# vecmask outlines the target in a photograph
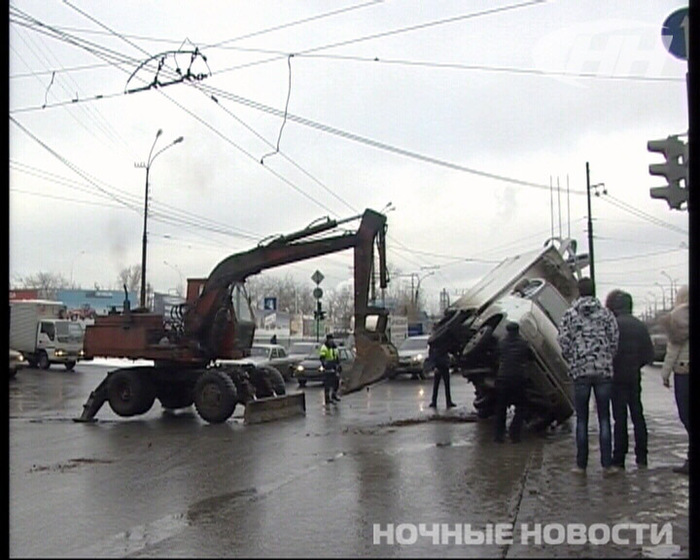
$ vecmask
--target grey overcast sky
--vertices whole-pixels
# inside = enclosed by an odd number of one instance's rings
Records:
[[[181,278],[206,276],[226,255],[249,249],[270,234],[293,232],[322,217],[344,218],[393,203],[388,215],[389,264],[401,272],[394,283],[422,279],[421,290],[436,311],[439,291],[446,290],[453,301],[504,257],[542,247],[551,236],[576,238],[580,252],[587,252],[586,162],[599,196],[591,196],[598,295],[620,287],[633,293],[636,311],[669,303],[671,287],[688,281],[688,212],[670,210],[665,200],[650,199],[649,188],[663,185],[663,178],[649,176],[648,165],[663,159],[647,151],[647,140],[688,133],[686,62],[670,55],[663,43],[661,29],[666,16],[685,5],[676,1],[362,0],[240,0],[87,2],[83,0],[12,0],[9,7],[10,55],[10,282],[40,272],[60,273],[85,288],[116,288],[120,269],[140,264],[146,172],[135,164],[146,161],[160,129],[154,155],[182,135],[185,140],[159,153],[150,168],[147,278],[159,292],[175,287]],[[330,290],[351,277],[351,251],[268,271],[306,281],[317,268],[326,276],[322,287]]]

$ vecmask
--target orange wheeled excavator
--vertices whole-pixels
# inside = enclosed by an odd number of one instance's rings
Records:
[[[304,392],[287,394],[282,376],[275,369],[218,364],[217,360],[242,359],[254,341],[255,319],[245,288],[245,279],[264,270],[352,248],[354,252],[354,309],[356,360],[354,367],[342,376],[342,392],[349,393],[381,379],[397,363],[397,352],[386,336],[388,310],[373,304],[376,276],[382,289],[388,285],[386,261],[386,216],[368,208],[363,214],[340,220],[324,218],[297,232],[278,236],[247,251],[231,255],[221,261],[206,279],[188,279],[186,302],[175,308],[174,321],[168,321],[161,315],[142,308],[132,309],[127,297],[122,312],[99,316],[86,328],[84,348],[87,357],[106,357],[153,361],[153,365],[124,367],[111,371],[88,398],[77,421],[91,421],[106,401],[118,416],[129,417],[144,414],[150,410],[157,398],[165,409],[183,408],[193,404],[201,418],[210,423],[221,423],[230,418],[237,404],[245,406],[244,420],[249,423],[275,419],[305,412]],[[340,228],[344,225],[359,219],[360,223],[355,231]],[[375,246],[377,251],[379,269],[375,271]]]

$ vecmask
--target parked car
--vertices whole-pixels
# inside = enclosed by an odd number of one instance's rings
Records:
[[[307,382],[319,382],[323,384],[324,370],[317,350],[308,355],[295,367],[294,376],[300,387],[306,386]],[[337,347],[339,355],[340,365],[342,369],[348,371],[352,368],[355,358],[355,354],[352,349],[345,347]]]
[[[558,248],[553,245],[505,260],[479,282],[452,306],[444,318],[435,327],[428,343],[448,349],[454,361],[454,369],[474,385],[475,393],[474,406],[479,416],[485,418],[494,415],[497,395],[495,380],[498,368],[497,343],[504,336],[506,324],[511,321],[519,322],[520,333],[531,347],[534,358],[528,365],[526,394],[528,405],[527,422],[533,429],[543,429],[555,422],[560,423],[571,417],[574,411],[573,388],[558,342],[558,328],[563,315],[578,294],[577,279],[581,267],[587,265],[587,257],[573,254],[567,257],[567,252],[575,252],[575,244],[565,239]]]
[[[28,365],[27,361],[24,357],[22,353],[18,351],[13,349],[9,349],[10,357],[9,374],[11,378],[15,377],[18,371]]]
[[[398,347],[398,364],[396,368],[387,375],[391,379],[402,374],[411,374],[413,378],[425,379],[425,362],[428,356],[429,348],[428,342],[429,335],[408,336]]]
[[[226,364],[249,365],[257,367],[266,366],[270,366],[277,370],[282,376],[285,381],[291,380],[291,373],[290,364],[294,362],[294,359],[290,358],[285,347],[278,344],[253,344],[246,357],[236,360],[219,360],[216,362],[223,365]]]
[[[667,344],[668,339],[666,333],[654,333],[650,335],[654,348],[654,362],[663,362],[666,354]]]

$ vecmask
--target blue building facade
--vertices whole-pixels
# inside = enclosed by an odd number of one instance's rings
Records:
[[[113,306],[118,311],[123,311],[125,295],[124,290],[56,290],[56,299],[64,303],[70,312],[75,312],[83,315],[84,319],[96,315],[104,315],[108,313]],[[128,296],[131,303],[132,308],[136,306],[139,300],[137,292],[130,292]]]

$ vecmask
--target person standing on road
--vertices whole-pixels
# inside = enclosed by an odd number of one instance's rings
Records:
[[[666,353],[661,372],[664,387],[670,387],[670,376],[673,371],[675,398],[680,419],[689,435],[689,375],[690,365],[689,342],[689,297],[688,286],[684,285],[677,292],[675,305],[672,311],[660,320],[666,329],[668,338]],[[689,461],[687,457],[682,466],[674,467],[672,471],[683,474],[689,474]]]
[[[339,364],[339,353],[335,344],[333,335],[329,333],[319,351],[320,360],[324,370],[324,406],[341,401],[337,394],[339,386],[338,374]]]
[[[448,352],[442,348],[435,345],[430,345],[429,349],[428,366],[435,369],[433,380],[432,398],[429,407],[436,408],[440,382],[443,381],[444,385],[446,404],[447,408],[457,407],[451,398],[450,377],[450,361]]]
[[[564,358],[569,368],[568,374],[572,378],[574,386],[574,400],[577,419],[576,428],[576,439],[577,451],[575,472],[585,473],[588,459],[588,424],[590,393],[594,392],[598,417],[601,464],[605,473],[609,472],[612,461],[612,438],[610,422],[610,402],[612,390],[613,358],[617,351],[619,334],[616,320],[612,313],[602,305],[594,295],[593,284],[591,278],[581,278],[578,283],[579,295],[562,317],[559,329],[558,341]]]
[[[528,344],[519,333],[519,323],[510,321],[506,326],[506,334],[498,343],[499,367],[496,378],[497,400],[496,410],[495,441],[500,443],[504,442],[506,423],[507,409],[511,404],[515,406],[515,414],[512,420],[509,431],[511,440],[515,443],[519,442],[524,418],[526,403],[526,397],[527,365],[533,355]]]
[[[627,411],[634,427],[635,445],[635,459],[638,467],[647,467],[648,435],[641,398],[641,367],[653,363],[654,349],[648,329],[640,320],[632,315],[633,301],[630,294],[621,290],[612,290],[606,300],[606,308],[610,309],[615,316],[619,332],[618,349],[613,361],[612,409],[614,422],[612,465],[624,470],[625,464],[625,456],[628,451],[628,430]]]

